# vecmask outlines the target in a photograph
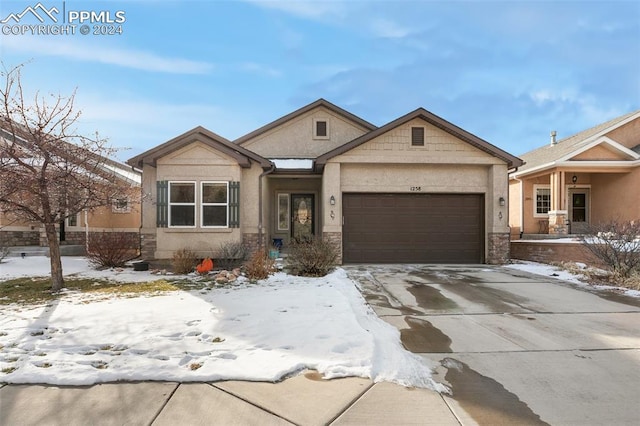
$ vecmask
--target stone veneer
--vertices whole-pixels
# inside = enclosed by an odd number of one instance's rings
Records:
[[[260,248],[260,241],[258,233],[243,233],[242,236],[242,244],[246,249],[248,253],[253,253]],[[265,237],[263,235],[263,246],[266,250]]]
[[[338,256],[337,261],[336,259],[337,264],[342,264],[342,232],[323,232],[323,240],[334,244],[338,249]]]
[[[35,230],[33,231],[0,231],[0,246],[12,247],[19,246],[38,246],[40,242],[40,235],[39,231]]]
[[[486,262],[489,264],[503,264],[508,262],[510,258],[510,233],[488,233],[488,250],[486,258]]]
[[[141,251],[140,255],[142,259],[146,260],[150,260],[155,259],[155,253],[157,249],[157,237],[156,232],[144,232],[140,234],[141,247]]]

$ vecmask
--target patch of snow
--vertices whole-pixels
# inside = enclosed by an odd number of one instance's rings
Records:
[[[0,312],[0,369],[16,368],[10,373],[0,373],[0,380],[9,383],[45,383],[57,385],[83,385],[120,380],[195,381],[237,380],[260,381],[277,381],[288,375],[307,369],[317,370],[327,378],[355,376],[444,391],[448,389],[432,379],[430,367],[420,357],[405,350],[401,344],[399,330],[376,317],[344,270],[338,269],[330,275],[320,278],[295,277],[280,272],[256,284],[243,283],[233,287],[172,292],[129,298],[112,295],[90,296],[86,293],[68,292],[45,305],[7,305]],[[97,278],[115,278],[130,281],[138,275],[148,281],[160,278],[143,272],[91,271],[83,258],[64,258],[66,271]],[[34,275],[45,271],[48,259],[12,259],[2,266],[1,277]]]
[[[270,159],[275,165],[277,169],[308,169],[310,170],[313,166],[313,159]]]
[[[569,237],[567,238],[560,238],[538,239],[519,239],[510,241],[513,243],[550,243],[555,244],[580,243],[583,241],[579,238]]]
[[[592,285],[588,283],[586,277],[581,274],[574,274],[555,266],[535,262],[518,260],[517,263],[508,264],[504,266],[507,268],[523,271],[543,276],[571,282],[581,286],[586,286],[598,290],[616,291],[631,297],[640,297],[640,291],[620,287],[600,285]],[[582,269],[586,269],[587,265],[583,263],[576,263]]]

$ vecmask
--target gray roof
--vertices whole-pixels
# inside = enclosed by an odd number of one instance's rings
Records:
[[[549,143],[546,145],[528,152],[519,156],[526,163],[520,167],[517,174],[521,174],[524,172],[560,159],[590,143],[596,138],[605,134],[617,127],[627,120],[637,115],[640,117],[640,109],[605,122],[566,138],[558,141],[554,146]]]

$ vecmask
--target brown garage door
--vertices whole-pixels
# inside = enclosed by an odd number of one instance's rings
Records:
[[[343,258],[345,263],[482,263],[484,247],[484,197],[480,194],[343,194],[343,212],[344,216],[343,239]]]

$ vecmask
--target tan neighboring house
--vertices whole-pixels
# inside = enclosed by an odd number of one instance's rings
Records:
[[[552,132],[549,144],[520,156],[526,163],[509,175],[510,224],[513,237],[536,234],[559,236],[584,233],[589,225],[612,220],[640,220],[640,111],[636,111],[606,122],[562,140],[556,140],[556,133]]]
[[[122,179],[131,188],[130,193],[125,193],[113,200],[112,205],[84,211],[61,222],[57,228],[61,246],[72,245],[86,245],[87,237],[90,233],[113,232],[128,233],[132,239],[138,238],[141,221],[140,191],[141,179],[141,174],[127,165],[110,159],[104,158],[104,167],[115,173],[116,178]],[[22,217],[17,212],[0,210],[0,245],[9,247],[24,246],[34,246],[47,247],[48,245],[43,225],[38,222],[31,222]],[[0,128],[0,144],[4,137],[8,140],[12,138],[11,134]]]
[[[251,248],[282,242],[285,250],[292,241],[320,237],[333,242],[340,248],[342,262],[465,263],[500,263],[509,258],[508,197],[508,172],[520,166],[521,160],[422,108],[409,113],[381,127],[376,126],[321,98],[232,142],[202,127],[198,127],[129,160],[130,165],[143,170],[142,248],[145,259],[168,259],[180,248],[194,249],[200,256],[214,256],[222,243],[240,242]]]

